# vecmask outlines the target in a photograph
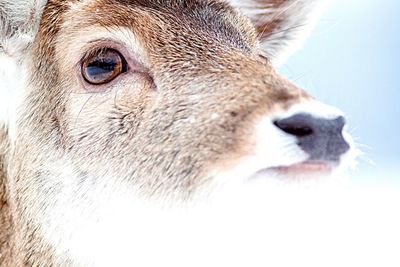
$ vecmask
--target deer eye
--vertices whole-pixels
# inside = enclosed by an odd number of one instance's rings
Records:
[[[127,71],[127,64],[125,58],[117,51],[113,49],[103,49],[85,57],[82,62],[82,75],[86,82],[90,84],[96,85],[100,85],[105,84],[110,82],[116,78],[121,74]]]

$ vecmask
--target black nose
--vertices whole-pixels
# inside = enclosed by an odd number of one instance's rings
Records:
[[[340,160],[340,156],[347,152],[350,148],[349,144],[345,140],[342,133],[345,125],[345,118],[340,116],[334,119],[328,119],[316,118],[308,114],[303,113],[297,114],[287,118],[275,121],[274,124],[283,131],[289,134],[297,137],[299,146],[310,155],[309,160],[338,162]]]

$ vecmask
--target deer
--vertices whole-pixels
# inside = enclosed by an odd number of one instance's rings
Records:
[[[142,244],[150,239],[136,229],[155,233],[163,222],[146,215],[147,210],[159,205],[173,206],[188,205],[219,194],[221,188],[230,184],[241,185],[252,179],[295,179],[299,177],[327,176],[346,165],[354,148],[351,136],[346,131],[346,122],[342,111],[319,101],[277,73],[276,68],[305,41],[326,3],[317,0],[58,0],[0,0],[0,266],[151,266],[151,256],[134,261],[141,256],[129,249],[147,247],[150,256],[156,249]],[[154,246],[161,237],[153,233]]]

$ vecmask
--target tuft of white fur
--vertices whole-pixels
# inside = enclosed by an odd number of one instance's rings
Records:
[[[16,62],[11,57],[1,54],[0,55],[0,124],[8,124],[9,112],[9,108],[10,95],[12,94],[14,86],[13,84],[15,81],[17,69]]]
[[[274,65],[279,65],[283,63],[296,51],[302,46],[311,33],[316,23],[331,0],[286,0],[283,4],[276,8],[267,0],[262,1],[258,0],[226,0],[233,6],[239,9],[243,14],[247,16],[255,23],[267,23],[279,19],[280,21],[277,28],[265,38],[261,40],[261,47],[271,59]]]

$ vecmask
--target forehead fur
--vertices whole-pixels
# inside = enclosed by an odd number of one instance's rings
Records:
[[[218,42],[219,46],[229,46],[243,50],[249,51],[257,42],[256,34],[252,24],[248,19],[240,15],[226,3],[210,0],[191,0],[187,1],[177,0],[166,1],[150,0],[133,0],[129,1],[119,0],[104,0],[64,1],[54,0],[48,2],[43,18],[42,25],[43,33],[54,35],[62,27],[68,27],[70,31],[78,31],[84,27],[98,25],[106,28],[113,27],[128,27],[140,37],[147,37],[154,38],[161,34],[159,40],[164,37],[163,42],[171,41],[171,38],[165,38],[167,34],[178,40],[177,29],[180,34],[185,33],[187,38],[195,36]],[[143,40],[145,44],[150,40]]]

